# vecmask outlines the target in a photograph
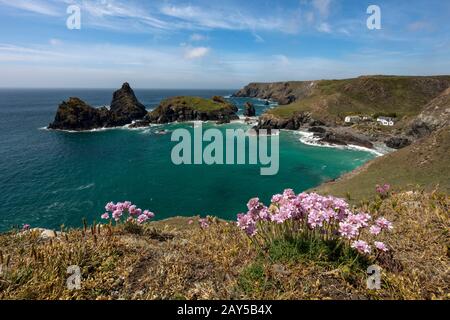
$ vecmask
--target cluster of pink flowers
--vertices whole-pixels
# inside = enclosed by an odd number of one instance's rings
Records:
[[[25,231],[30,230],[31,226],[28,224],[24,224],[22,228],[22,231]]]
[[[124,216],[128,215],[126,222],[135,222],[139,224],[142,224],[148,220],[154,218],[156,215],[148,210],[143,210],[139,208],[133,204],[129,201],[124,202],[120,202],[116,203],[111,202],[106,204],[105,208],[106,212],[101,216],[102,219],[107,220],[111,219],[111,218],[117,222],[121,221]]]
[[[354,213],[350,210],[349,205],[345,200],[330,196],[322,196],[315,193],[302,193],[297,195],[292,189],[287,189],[281,194],[277,194],[272,197],[270,206],[266,206],[257,198],[251,199],[247,205],[249,211],[245,214],[237,214],[237,225],[249,236],[253,238],[260,232],[266,233],[260,236],[265,239],[279,232],[284,232],[308,234],[313,234],[320,237],[324,240],[341,240],[348,241],[351,247],[364,254],[368,254],[372,251],[370,245],[360,239],[361,234],[364,229],[368,229],[371,234],[375,236],[379,234],[384,230],[393,230],[392,223],[383,217],[378,219],[371,225],[372,216],[367,213]],[[387,246],[379,241],[373,244],[377,250],[384,251],[388,250]],[[278,228],[275,226],[284,224],[286,228]],[[266,232],[269,227],[270,231]]]
[[[380,194],[380,197],[385,198],[389,195],[389,190],[390,192],[391,186],[389,184],[385,184],[381,186],[379,185],[376,186],[376,191],[379,196]]]

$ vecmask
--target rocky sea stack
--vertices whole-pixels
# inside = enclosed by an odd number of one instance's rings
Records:
[[[145,117],[147,113],[144,105],[139,102],[129,84],[128,83],[124,83],[121,89],[117,90],[113,95],[113,99],[111,103],[110,111],[111,115],[111,123],[116,126],[122,126],[130,123],[135,120],[139,120]]]
[[[105,107],[99,108],[95,108],[78,98],[73,97],[66,101],[62,102],[59,106],[53,123],[49,124],[49,129],[82,131],[108,127],[122,126],[129,124],[136,120],[144,118],[147,113],[144,105],[139,102],[129,84],[124,82],[122,88],[114,92],[110,109]]]
[[[72,96],[68,101],[63,101],[59,106],[53,123],[49,124],[48,129],[65,130],[72,130],[77,131],[90,130],[107,126],[109,122],[110,111],[106,107],[98,108],[93,108],[80,99]]]
[[[244,116],[248,117],[252,117],[256,116],[256,112],[255,108],[253,104],[249,102],[246,102],[245,105]]]

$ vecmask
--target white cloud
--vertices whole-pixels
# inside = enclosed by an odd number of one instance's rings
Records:
[[[188,59],[192,60],[193,59],[197,59],[205,57],[210,51],[210,48],[204,47],[195,47],[191,48],[188,48],[185,53],[185,58]]]
[[[201,7],[181,5],[167,5],[160,8],[160,12],[164,15],[186,23],[184,27],[195,29],[214,29],[237,30],[248,30],[253,31],[258,30],[273,31],[277,31],[285,33],[296,33],[298,30],[298,24],[292,22],[297,20],[296,16],[290,17],[286,13],[276,16],[257,16],[242,11],[235,8],[219,9],[211,7]]]
[[[56,8],[48,4],[38,0],[0,0],[0,4],[14,8],[34,13],[51,16],[57,16],[61,14]]]

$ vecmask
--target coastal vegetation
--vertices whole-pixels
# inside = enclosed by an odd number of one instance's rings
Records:
[[[123,223],[116,225],[87,224],[81,229],[63,230],[43,239],[38,231],[13,231],[0,235],[2,273],[0,277],[0,299],[331,299],[448,299],[449,288],[447,279],[448,263],[448,222],[449,197],[437,192],[426,193],[417,190],[380,197],[356,209],[371,214],[374,222],[382,216],[392,222],[393,230],[381,234],[380,239],[389,246],[389,251],[379,257],[378,262],[382,269],[380,290],[368,289],[366,269],[369,261],[352,249],[333,252],[323,241],[305,242],[301,239],[281,237],[260,249],[233,223],[210,217],[197,223],[198,218],[175,218],[143,224],[141,232],[135,232]],[[81,289],[69,290],[66,285],[68,266],[77,265],[81,270]]]

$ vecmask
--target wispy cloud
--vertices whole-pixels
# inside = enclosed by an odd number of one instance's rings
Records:
[[[58,16],[63,12],[58,11],[55,7],[47,2],[43,2],[39,0],[0,0],[0,5],[2,5],[13,8],[39,14],[50,16]]]

